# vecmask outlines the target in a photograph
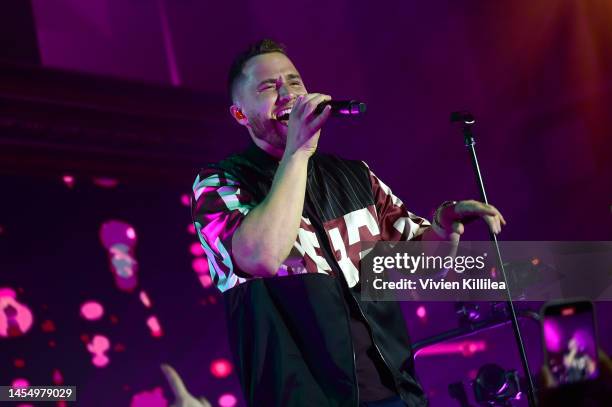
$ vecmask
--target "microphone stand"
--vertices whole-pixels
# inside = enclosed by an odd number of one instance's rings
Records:
[[[507,299],[506,303],[511,319],[511,323],[521,360],[527,385],[528,402],[530,407],[536,407],[535,389],[525,349],[518,322],[517,315],[512,299],[509,285],[496,234],[489,231],[489,237],[495,249],[497,264],[506,287],[506,293]],[[465,145],[468,149],[473,166],[481,198],[484,203],[488,205],[488,201],[477,157],[475,149],[475,140],[472,131],[472,127],[475,123],[474,117],[468,112],[453,112],[451,115],[451,122],[461,122]]]

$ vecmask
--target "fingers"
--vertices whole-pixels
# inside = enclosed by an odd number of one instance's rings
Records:
[[[301,117],[304,107],[305,103],[304,100],[307,95],[301,95],[297,97],[293,107],[290,114],[290,119],[296,117]]]
[[[179,399],[184,398],[189,395],[189,393],[186,388],[182,380],[176,371],[170,365],[166,364],[162,364],[160,367],[166,378],[166,379],[174,394],[175,398]]]
[[[327,105],[320,114],[316,115],[313,113],[319,104],[327,100],[331,100],[331,96],[317,93],[302,95],[298,97],[290,115],[288,140],[292,138],[291,133],[295,136],[297,145],[300,146],[306,142],[310,143],[309,148],[313,150],[316,149],[316,144],[318,140],[319,131],[325,122],[329,117],[331,113],[331,108]]]
[[[507,223],[505,219],[498,209],[492,205],[473,200],[468,200],[466,201],[462,201],[457,204],[455,210],[461,221],[468,222],[475,217],[482,217],[487,224],[491,232],[497,234],[501,232],[501,227],[506,225]]]
[[[299,96],[292,110],[291,115],[305,121],[312,118],[312,114],[315,110],[319,104],[325,101],[331,100],[331,96],[317,93],[310,94],[304,95]]]
[[[455,206],[455,211],[460,217],[475,216],[491,215],[493,216],[499,214],[499,212],[493,205],[485,204],[481,202],[473,200],[467,200],[461,201]]]
[[[500,234],[502,225],[506,225],[506,222],[501,213],[494,206],[490,205],[484,205],[488,207],[489,208],[487,209],[492,209],[494,213],[492,216],[485,216],[485,218],[492,218],[492,221],[490,227],[491,232],[495,234]]]
[[[490,216],[488,215],[483,217],[483,219],[487,224],[489,228],[490,231],[495,234],[499,234],[501,231],[501,221],[499,217],[495,216]]]
[[[331,113],[331,106],[327,105],[321,113],[312,120],[311,125],[312,128],[317,129],[321,128],[325,121],[330,117]]]
[[[456,234],[461,235],[463,234],[465,229],[463,224],[460,222],[453,222],[452,226],[453,232],[454,233],[458,233]]]
[[[490,231],[495,234],[499,234],[501,232],[502,220],[500,214],[496,215],[485,215],[484,214],[483,219],[488,226]]]
[[[493,211],[493,216],[495,216],[500,224],[502,225],[506,225],[506,222],[503,216],[499,210],[492,205],[486,204],[484,204],[484,206]]]
[[[304,108],[303,117],[306,119],[310,119],[313,113],[320,103],[322,103],[326,101],[331,100],[331,96],[327,95],[319,94],[314,94],[314,97],[308,99]]]
[[[501,212],[498,211],[498,214],[500,218],[501,223],[505,226],[507,223],[505,219],[501,213]]]

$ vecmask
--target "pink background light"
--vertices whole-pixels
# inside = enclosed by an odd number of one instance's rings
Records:
[[[133,227],[129,227],[126,231],[126,236],[130,239],[136,239],[136,233]]]
[[[237,398],[232,394],[228,393],[221,395],[218,400],[218,403],[220,407],[232,407],[236,406],[237,402]]]
[[[152,308],[150,307],[152,306],[151,301],[146,291],[142,290],[140,293],[139,297],[144,306],[148,308]]]
[[[137,393],[133,395],[131,400],[130,407],[168,407],[168,400],[164,397],[163,391],[161,387],[155,387],[155,388]]]
[[[54,369],[52,373],[52,380],[55,385],[62,385],[64,382],[63,376],[60,370],[58,369]]]
[[[15,379],[14,379],[11,385],[12,387],[21,388],[29,386],[29,382],[27,379],[23,378],[17,378]]]
[[[193,242],[190,246],[190,251],[193,256],[202,256],[205,254],[204,250],[199,242]]]
[[[3,287],[1,288],[0,289],[0,297],[7,297],[15,299],[16,297],[16,291],[9,287]]]
[[[86,302],[81,305],[81,315],[84,319],[91,320],[97,320],[102,317],[104,313],[104,308],[99,302],[91,300]]]
[[[187,227],[187,232],[192,235],[196,235],[196,230],[194,225],[193,224],[189,224]]]
[[[41,330],[46,333],[48,333],[55,332],[56,328],[54,322],[51,320],[45,320],[41,325]]]
[[[208,288],[212,286],[212,279],[209,274],[200,274],[199,276],[199,280],[203,288]]]
[[[70,175],[67,174],[62,177],[62,180],[64,183],[68,188],[72,188],[75,184],[75,178],[71,175]]]
[[[93,183],[97,186],[103,188],[112,188],[116,187],[119,183],[118,179],[103,177],[97,177],[93,178]]]
[[[463,341],[457,342],[441,343],[429,346],[416,351],[415,356],[425,356],[442,355],[459,354],[467,357],[486,350],[487,346],[485,341]]]
[[[97,367],[104,367],[109,364],[110,360],[105,353],[109,350],[110,346],[110,340],[106,336],[102,335],[95,335],[92,340],[87,346],[87,350],[92,354],[92,363]]]
[[[549,319],[544,321],[543,328],[546,347],[549,351],[554,352],[560,352],[562,349],[562,333],[561,329],[558,324],[554,321]]]
[[[158,319],[156,316],[150,316],[147,320],[147,326],[148,326],[152,336],[155,337],[159,337],[163,336],[163,331]]]
[[[220,358],[212,361],[210,366],[210,370],[213,376],[217,378],[226,378],[231,374],[233,370],[233,366],[231,362],[224,358]]]
[[[191,204],[190,196],[186,194],[182,194],[181,197],[181,204],[184,206],[190,206]]]
[[[23,335],[29,331],[33,322],[33,315],[30,309],[25,305],[19,302],[13,296],[4,296],[0,298],[0,337],[17,336]],[[8,291],[7,291],[10,295],[15,294]]]
[[[99,236],[102,243],[107,250],[117,244],[123,244],[132,249],[135,247],[136,241],[136,232],[130,224],[119,220],[108,220],[102,224],[99,232]]]
[[[209,269],[208,268],[208,263],[206,259],[201,257],[197,257],[199,258],[195,258],[192,262],[192,267],[195,272],[199,274],[208,273]]]

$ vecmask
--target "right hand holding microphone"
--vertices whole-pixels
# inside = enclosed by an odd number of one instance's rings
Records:
[[[298,96],[289,117],[286,148],[285,149],[285,155],[292,155],[296,153],[303,154],[307,157],[312,156],[316,150],[321,128],[331,114],[331,106],[326,106],[322,112],[317,116],[314,112],[320,103],[331,100],[331,96],[317,93],[312,93]]]

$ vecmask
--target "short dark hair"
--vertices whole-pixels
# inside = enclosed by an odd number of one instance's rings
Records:
[[[262,39],[252,44],[244,51],[236,56],[231,65],[228,75],[228,84],[227,82],[229,96],[233,101],[235,86],[240,80],[243,75],[242,71],[246,63],[252,58],[259,55],[264,54],[278,52],[287,55],[285,46],[270,39]]]

